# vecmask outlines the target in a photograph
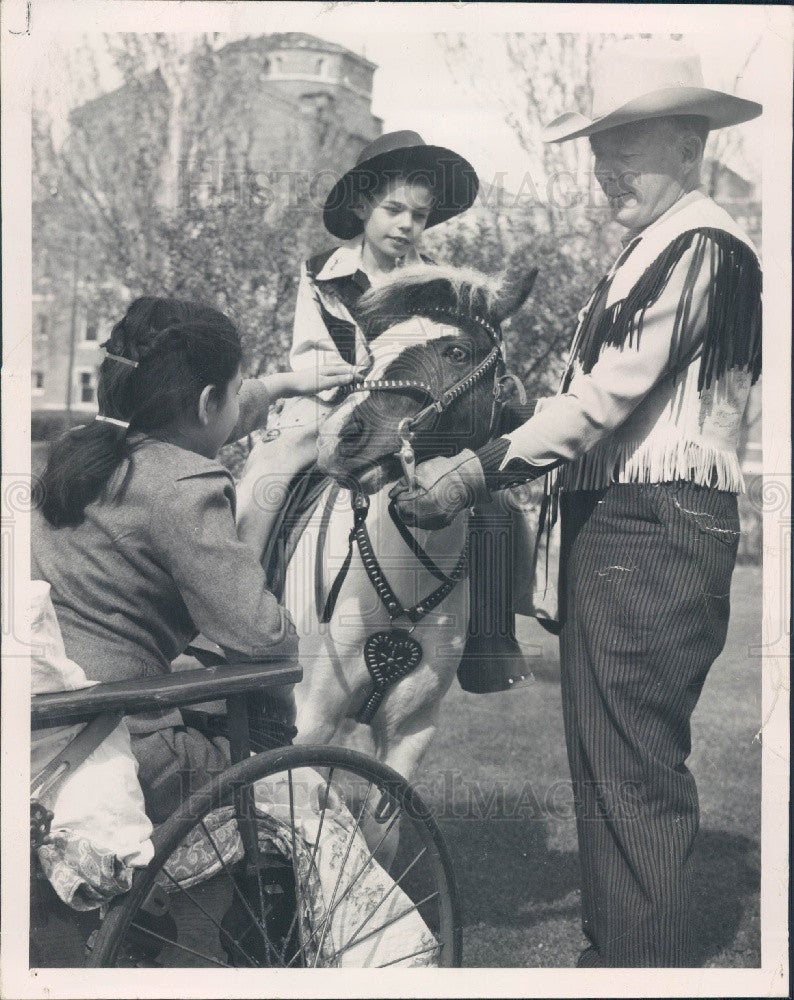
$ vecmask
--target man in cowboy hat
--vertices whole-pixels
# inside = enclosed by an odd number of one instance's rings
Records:
[[[750,387],[760,374],[760,269],[754,248],[730,217],[698,189],[703,147],[708,131],[755,118],[761,106],[703,86],[698,56],[679,43],[629,40],[604,51],[594,69],[593,118],[568,112],[549,125],[544,139],[555,143],[588,136],[595,156],[595,174],[608,199],[611,217],[627,229],[622,251],[583,309],[560,392],[518,429],[472,453],[427,462],[416,471],[420,487],[398,505],[407,522],[436,526],[488,492],[553,471],[562,515],[560,603],[563,712],[574,789],[582,876],[583,927],[589,943],[579,966],[687,966],[693,963],[690,857],[698,825],[698,802],[694,779],[684,764],[690,752],[690,719],[709,669],[724,645],[729,611],[728,596],[739,536],[736,495],[743,487],[737,452],[738,432]]]

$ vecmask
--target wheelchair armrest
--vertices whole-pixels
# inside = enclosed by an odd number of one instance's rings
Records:
[[[199,661],[204,667],[217,667],[229,662],[229,658],[220,647],[199,635],[186,647],[183,653]],[[290,655],[290,651],[286,651],[284,655]],[[232,654],[231,659],[236,659]]]
[[[79,690],[34,695],[31,700],[32,728],[40,728],[89,720],[99,713],[116,711],[131,714],[155,711],[221,699],[231,695],[300,682],[303,672],[297,660],[284,657],[226,664],[168,674],[160,677],[103,683]]]

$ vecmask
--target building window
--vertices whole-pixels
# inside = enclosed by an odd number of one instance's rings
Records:
[[[81,371],[79,374],[79,399],[81,404],[93,404],[95,401],[95,376],[93,371]]]
[[[87,342],[96,342],[98,339],[98,324],[93,320],[88,320],[85,327],[84,340]]]
[[[39,314],[36,318],[36,334],[39,339],[43,339],[47,338],[48,332],[48,318],[46,314]]]
[[[32,389],[34,393],[39,394],[45,389],[44,381],[45,377],[43,371],[39,370],[32,370]]]

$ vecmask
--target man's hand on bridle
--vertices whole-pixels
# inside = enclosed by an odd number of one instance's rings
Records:
[[[390,492],[390,497],[394,499],[397,512],[406,525],[429,529],[437,529],[448,526],[460,512],[476,503],[490,500],[481,464],[474,452],[467,449],[452,458],[437,457],[421,463],[416,469],[416,487],[411,491],[404,480],[399,481]]]

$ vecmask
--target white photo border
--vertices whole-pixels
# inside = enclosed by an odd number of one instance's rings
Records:
[[[2,9],[3,347],[2,441],[3,648],[2,837],[3,932],[0,994],[10,998],[133,997],[413,997],[784,996],[788,994],[788,815],[789,761],[788,687],[791,526],[790,462],[791,354],[791,151],[792,15],[789,7],[768,5],[443,3],[187,2],[178,4],[164,0],[6,0]],[[497,969],[291,972],[163,970],[27,970],[28,886],[27,793],[29,671],[23,597],[29,580],[29,498],[31,379],[31,58],[44,32],[214,31],[227,33],[307,30],[320,35],[328,22],[357,36],[372,31],[407,35],[437,32],[569,31],[574,32],[757,32],[762,38],[768,70],[764,103],[763,156],[764,329],[766,366],[763,383],[763,444],[765,487],[770,497],[764,516],[762,694],[762,966],[756,969],[643,970]],[[783,505],[773,501],[773,491],[783,491]]]

